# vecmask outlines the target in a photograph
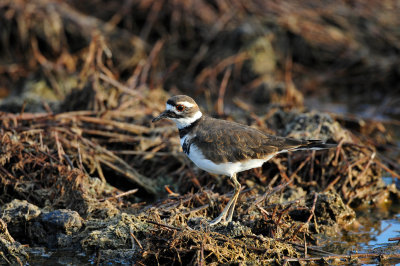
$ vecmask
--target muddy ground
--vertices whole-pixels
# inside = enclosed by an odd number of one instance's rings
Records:
[[[231,1],[103,1],[2,0],[0,4],[0,137],[0,264],[34,264],[51,251],[61,257],[71,253],[86,263],[99,264],[115,263],[145,265],[196,264],[336,264],[373,262],[390,263],[399,258],[398,245],[362,254],[326,250],[326,239],[357,230],[363,225],[355,211],[362,209],[387,208],[399,202],[400,196],[396,179],[400,178],[399,117],[400,85],[399,61],[400,25],[399,8],[393,0],[366,4],[362,1],[293,1],[289,3],[235,0]],[[243,187],[232,222],[211,227],[208,223],[220,213],[232,194],[232,185],[226,177],[211,175],[196,168],[182,153],[176,128],[168,121],[153,125],[150,120],[164,109],[166,99],[175,94],[187,94],[196,99],[203,111],[215,117],[232,120],[258,128],[268,133],[304,139],[320,139],[337,144],[337,148],[321,151],[299,152],[278,156],[259,168],[240,173],[237,178]],[[385,183],[381,177],[394,179],[391,184]]]

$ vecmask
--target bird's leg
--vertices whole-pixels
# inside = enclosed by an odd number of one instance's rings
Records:
[[[228,211],[226,222],[231,222],[232,220],[233,215],[236,203],[239,196],[240,190],[241,190],[241,186],[239,182],[237,181],[236,174],[234,174],[231,178],[234,184],[234,193],[233,198],[234,200],[231,205]]]
[[[219,216],[208,224],[212,226],[217,224],[221,222],[222,221],[226,222],[224,221],[230,222],[232,219],[233,212],[235,205],[237,199],[240,192],[240,188],[241,188],[240,184],[237,180],[236,177],[236,173],[231,176],[231,180],[233,181],[234,185],[234,194],[231,198],[222,212]],[[227,214],[228,216],[228,220],[226,220]]]

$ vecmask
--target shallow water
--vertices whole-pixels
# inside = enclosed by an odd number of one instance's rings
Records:
[[[388,243],[394,243],[393,241],[389,242],[389,238],[398,237],[400,236],[400,214],[396,214],[398,215],[395,215],[395,219],[385,220],[381,221],[379,230],[373,229],[376,233],[372,232],[372,235],[374,235],[373,239],[364,245],[363,244],[364,249],[368,249],[377,248],[381,246],[387,245]]]
[[[66,250],[60,251],[51,251],[44,248],[32,248],[29,253],[29,265],[55,265],[53,266],[60,265],[91,265],[95,264],[94,255],[90,256],[82,252],[77,252],[72,250],[64,251]]]
[[[357,230],[346,232],[336,238],[330,240],[335,244],[326,250],[335,253],[342,253],[338,251],[345,251],[344,253],[350,254],[350,252],[358,253],[365,252],[374,252],[378,249],[393,247],[399,241],[389,241],[390,238],[400,237],[400,213],[399,215],[400,206],[396,206],[397,212],[392,212],[388,217],[387,213],[382,213],[379,211],[368,211],[356,214],[361,225]],[[382,214],[386,216],[386,217],[380,221],[378,215]],[[400,254],[400,246],[397,246],[397,254]]]
[[[357,227],[350,230],[341,232],[337,237],[330,237],[324,238],[321,242],[323,250],[337,254],[355,254],[359,253],[390,254],[395,254],[400,255],[400,241],[389,241],[390,238],[400,237],[400,203],[396,204],[392,204],[378,208],[367,208],[356,212],[357,220],[359,224]],[[400,265],[400,259],[395,258],[383,264],[384,265]],[[392,178],[384,178],[385,183],[390,184],[394,181]],[[371,263],[375,262],[373,259]]]
[[[383,246],[396,244],[400,241],[389,241],[390,238],[400,237],[400,203],[390,205],[388,208],[382,209],[370,210],[359,213],[357,213],[357,217],[363,222],[365,227],[364,231],[368,231],[371,238],[368,242],[362,243],[361,245],[364,250],[370,250],[377,249]],[[383,178],[386,184],[390,184],[396,180],[389,178]],[[397,253],[399,253],[400,247],[398,246],[399,249]]]

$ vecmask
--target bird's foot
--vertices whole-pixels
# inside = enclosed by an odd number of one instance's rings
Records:
[[[225,217],[221,217],[221,215],[219,215],[219,216],[210,222],[209,223],[210,226],[214,226],[220,223],[225,221]]]
[[[232,221],[232,215],[228,215],[228,210],[224,210],[219,216],[210,222],[209,223],[210,226],[214,226],[218,224],[227,224]]]
[[[232,178],[233,181],[235,185],[234,195],[233,196],[229,201],[220,215],[209,223],[210,227],[218,224],[221,223],[227,224],[232,221],[232,218],[236,202],[238,198],[240,191],[240,185],[236,179],[236,173]]]

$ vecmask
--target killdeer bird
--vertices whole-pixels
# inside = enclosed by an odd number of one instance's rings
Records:
[[[314,150],[330,148],[337,145],[323,143],[317,140],[300,140],[270,135],[251,127],[233,122],[213,118],[203,115],[195,101],[188,96],[182,95],[178,95],[170,98],[166,103],[166,110],[152,120],[153,123],[165,118],[173,120],[176,124],[179,130],[180,142],[184,153],[200,168],[210,173],[229,176],[234,186],[234,193],[221,214],[210,223],[211,226],[223,222],[231,222],[236,202],[240,192],[241,186],[236,177],[237,173],[254,168],[260,167],[266,162],[278,154],[291,151],[302,150]]]

